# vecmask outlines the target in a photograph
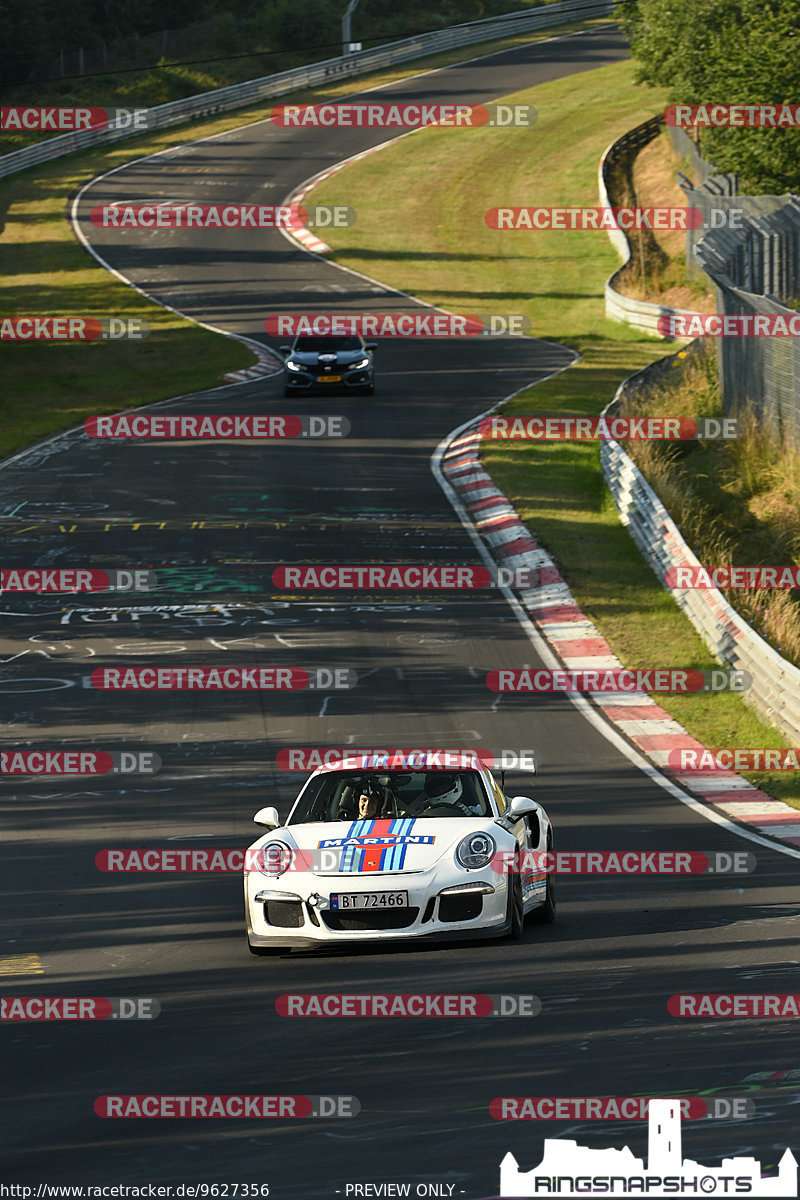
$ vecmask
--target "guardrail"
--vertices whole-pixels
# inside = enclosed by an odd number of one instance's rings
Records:
[[[163,104],[149,110],[148,129],[167,128],[195,118],[208,116],[246,106],[268,97],[276,97],[302,88],[365,74],[394,64],[476,43],[524,33],[578,19],[607,15],[613,12],[615,0],[563,0],[558,3],[454,26],[260,78]],[[110,130],[86,130],[45,140],[0,157],[0,177],[4,177],[38,164],[85,149],[141,134],[141,130],[114,129]]]
[[[800,736],[800,669],[787,661],[736,612],[718,589],[670,589],[670,593],[689,618],[707,646],[720,662],[748,672],[753,678],[753,687],[742,695],[743,699],[796,745]],[[701,566],[662,503],[630,457],[619,443],[609,440],[601,442],[601,461],[603,473],[621,519],[662,585],[666,569],[671,566]],[[615,414],[624,398],[672,367],[676,355],[669,355],[624,380],[602,415],[608,417]]]
[[[607,318],[661,337],[658,327],[659,317],[674,314],[682,314],[687,311],[650,302],[633,299],[616,290],[615,285],[632,258],[632,248],[628,237],[621,228],[607,229],[610,240],[622,259],[622,265],[610,276],[605,285],[605,310]],[[609,191],[608,178],[611,170],[633,150],[637,150],[651,141],[657,136],[663,123],[663,116],[656,115],[627,132],[611,144],[602,155],[598,171],[598,188],[601,207],[614,207]]]

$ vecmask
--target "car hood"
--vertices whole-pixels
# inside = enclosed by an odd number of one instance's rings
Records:
[[[339,365],[347,365],[369,356],[365,350],[348,350],[317,352],[293,352],[286,357],[303,365],[313,366],[317,365],[321,354],[332,354]]]
[[[419,872],[428,870],[446,855],[451,860],[457,844],[469,833],[486,830],[498,841],[499,829],[491,817],[456,817],[452,818],[407,818],[294,824],[274,831],[259,841],[260,846],[276,839],[308,853],[310,857],[301,856],[300,862],[313,863],[313,873],[319,875],[381,874],[396,872]]]

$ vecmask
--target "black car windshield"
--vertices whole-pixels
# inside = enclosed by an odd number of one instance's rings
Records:
[[[302,336],[297,338],[294,348],[295,353],[334,353],[340,351],[356,351],[362,348],[361,338],[354,336]]]
[[[385,773],[336,771],[322,774],[310,781],[288,824],[335,821],[353,821],[362,818],[362,809],[366,808],[363,819],[380,819],[470,817],[487,817],[493,814],[479,774],[473,771],[450,772],[434,771],[398,771]],[[362,795],[369,796],[369,803],[360,807],[359,800]]]

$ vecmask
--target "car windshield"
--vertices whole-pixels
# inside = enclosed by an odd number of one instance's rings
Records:
[[[295,352],[302,353],[332,353],[340,351],[356,351],[362,348],[361,339],[355,336],[305,336],[297,338],[294,348]]]
[[[386,773],[337,771],[322,774],[311,780],[287,824],[335,821],[353,821],[362,817],[358,799],[365,794],[371,799],[364,817],[374,819],[466,817],[487,817],[493,814],[479,774],[473,771],[449,772],[435,771],[399,771]]]

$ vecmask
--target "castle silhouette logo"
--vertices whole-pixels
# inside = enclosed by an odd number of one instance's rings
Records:
[[[682,1159],[680,1102],[675,1099],[651,1099],[649,1106],[647,1167],[642,1159],[635,1158],[629,1148],[598,1150],[580,1146],[573,1140],[545,1139],[543,1157],[538,1167],[522,1173],[513,1154],[507,1153],[500,1166],[500,1196],[505,1198],[549,1196],[574,1197],[592,1195],[645,1195],[649,1197],[702,1196],[751,1196],[777,1198],[798,1196],[797,1161],[789,1148],[785,1150],[776,1176],[762,1177],[760,1162],[752,1157],[725,1158],[719,1167],[704,1167],[692,1160]]]

